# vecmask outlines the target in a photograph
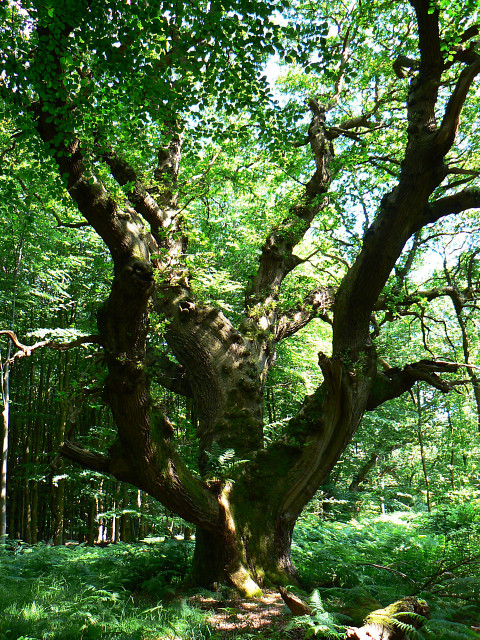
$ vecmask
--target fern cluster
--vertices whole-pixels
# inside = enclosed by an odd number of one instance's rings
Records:
[[[296,618],[289,623],[285,629],[289,630],[296,627],[301,626],[305,629],[305,639],[313,636],[320,637],[330,640],[340,640],[344,638],[345,634],[345,626],[341,624],[341,620],[347,623],[351,620],[347,616],[340,614],[334,614],[326,610],[319,592],[316,588],[310,596],[309,601],[312,612],[311,616],[306,615]]]
[[[214,442],[211,447],[211,451],[206,451],[207,460],[206,469],[208,478],[216,478],[224,480],[233,480],[228,476],[232,475],[233,468],[247,461],[237,457],[234,449],[230,448],[225,449],[219,446],[217,442]]]
[[[452,515],[392,514],[382,517],[365,517],[343,522],[322,521],[314,514],[306,514],[296,529],[293,548],[294,560],[302,576],[306,576],[309,588],[316,588],[326,611],[349,615],[351,626],[360,626],[369,613],[413,594],[427,600],[431,610],[431,618],[419,626],[416,614],[404,614],[392,617],[389,623],[408,634],[408,638],[449,640],[478,637],[470,626],[477,626],[480,619],[480,535],[475,521],[476,511],[471,509],[459,527]],[[309,624],[311,629],[315,624],[313,618]]]

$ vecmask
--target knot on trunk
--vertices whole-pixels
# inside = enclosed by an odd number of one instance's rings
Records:
[[[194,312],[196,308],[194,303],[190,301],[186,300],[181,300],[178,305],[181,316],[187,316]]]
[[[140,293],[143,295],[152,293],[154,283],[153,268],[150,263],[136,258],[133,258],[123,267],[115,279],[113,287],[117,287],[124,290],[126,294],[134,295]]]

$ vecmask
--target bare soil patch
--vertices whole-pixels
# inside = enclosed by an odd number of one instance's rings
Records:
[[[202,609],[211,611],[208,620],[212,627],[219,633],[221,638],[230,639],[238,635],[247,636],[249,631],[257,638],[271,638],[281,636],[290,640],[301,640],[304,636],[304,631],[300,629],[284,630],[292,618],[291,613],[278,592],[265,590],[262,598],[244,599],[238,598],[222,600],[222,601],[198,595],[192,598],[193,602]]]

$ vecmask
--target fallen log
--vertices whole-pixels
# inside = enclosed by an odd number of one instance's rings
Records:
[[[429,616],[429,606],[425,601],[414,597],[406,597],[382,609],[376,610],[370,613],[365,619],[362,627],[348,627],[345,637],[349,640],[407,640],[412,631],[421,627]]]

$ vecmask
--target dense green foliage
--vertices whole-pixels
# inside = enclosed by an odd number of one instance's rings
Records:
[[[24,638],[36,639],[59,638],[133,638],[137,639],[176,636],[191,638],[208,637],[204,616],[187,605],[163,606],[159,600],[171,583],[176,584],[186,569],[185,557],[188,552],[182,542],[173,547],[168,543],[164,546],[135,546],[123,545],[102,549],[37,546],[19,546],[2,552],[2,572],[0,630],[2,640]]]
[[[302,519],[297,527],[293,550],[296,562],[306,579],[304,599],[311,593],[314,617],[292,619],[287,630],[302,626],[323,636],[329,630],[343,637],[341,625],[359,624],[369,612],[407,595],[418,595],[426,599],[431,608],[431,617],[414,638],[448,640],[476,637],[470,630],[480,614],[480,522],[477,505],[441,510],[428,516],[396,512],[384,517],[362,517],[341,523],[323,519],[312,513]],[[0,554],[0,639],[27,638],[31,640],[72,640],[79,637],[89,639],[148,640],[177,637],[195,640],[224,637],[208,620],[208,616],[179,584],[187,572],[192,543],[176,540],[151,540],[146,544],[121,544],[95,549],[83,546],[52,547],[41,544],[34,546],[20,544],[7,546]],[[274,629],[259,631],[261,638],[278,638]],[[219,609],[226,594],[208,592],[207,597],[217,599]],[[252,637],[250,632],[237,632],[238,639]],[[283,615],[290,619],[286,608]]]

